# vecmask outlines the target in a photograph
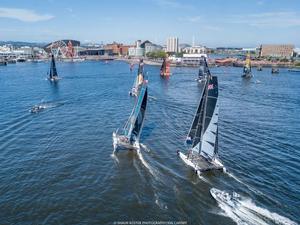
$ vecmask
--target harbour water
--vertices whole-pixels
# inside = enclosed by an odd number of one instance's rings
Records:
[[[131,111],[134,101],[128,94],[133,82],[136,71],[130,73],[128,64],[119,61],[106,63],[85,61],[80,63],[57,63],[57,70],[62,79],[55,85],[46,80],[46,74],[49,68],[49,63],[31,63],[17,64],[0,67],[0,205],[0,224],[125,224],[130,221],[143,222],[182,222],[181,224],[225,225],[234,224],[298,224],[300,212],[300,101],[299,97],[300,83],[300,74],[287,72],[287,69],[281,69],[279,74],[273,76],[268,68],[260,72],[253,70],[254,77],[250,80],[241,80],[242,68],[223,67],[213,68],[211,72],[218,76],[220,108],[219,117],[219,147],[220,157],[227,169],[226,173],[209,173],[199,178],[177,157],[176,150],[185,150],[184,141],[191,124],[199,99],[201,89],[195,81],[197,68],[172,68],[172,77],[168,80],[160,78],[158,66],[145,66],[149,76],[149,101],[144,129],[141,138],[143,146],[140,156],[133,152],[126,152],[112,156],[112,132],[123,125]],[[47,105],[46,110],[33,114],[29,112],[31,107],[42,102]],[[210,194],[218,193],[218,202]]]

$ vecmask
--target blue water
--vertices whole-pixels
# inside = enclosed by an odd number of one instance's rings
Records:
[[[130,73],[128,63],[117,61],[107,63],[86,61],[81,63],[57,63],[58,74],[63,78],[55,85],[46,80],[49,63],[20,63],[0,67],[0,216],[1,224],[112,224],[117,221],[185,221],[189,224],[294,224],[300,223],[300,116],[300,74],[281,69],[279,75],[271,75],[270,69],[265,68],[260,72],[253,70],[254,76],[250,81],[241,80],[241,68],[223,67],[210,69],[219,78],[219,98],[220,102],[219,123],[219,151],[220,157],[227,169],[228,173],[209,173],[199,178],[177,157],[176,150],[185,150],[184,142],[199,100],[201,89],[194,80],[197,68],[172,68],[173,74],[169,80],[164,80],[159,77],[159,67],[145,66],[149,76],[149,92],[150,98],[146,114],[146,120],[141,139],[144,147],[140,155],[130,152],[112,156],[112,132],[123,126],[131,111],[134,101],[128,94],[136,72]],[[39,113],[33,114],[29,112],[30,108],[39,103],[47,104],[47,108]],[[211,188],[216,188],[225,199],[217,201],[210,194]]]

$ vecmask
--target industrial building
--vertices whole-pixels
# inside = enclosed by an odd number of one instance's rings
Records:
[[[293,57],[294,49],[294,45],[290,44],[271,45],[268,45],[262,44],[260,50],[260,57],[268,57],[285,58],[289,58]]]

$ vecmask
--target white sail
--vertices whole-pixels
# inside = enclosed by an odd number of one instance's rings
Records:
[[[217,126],[218,120],[218,113],[219,109],[218,100],[217,100],[213,115],[207,128],[203,135],[201,143],[201,150],[200,154],[204,156],[204,157],[208,157],[211,159],[213,159],[216,153],[217,138],[218,132],[217,134],[218,124]]]

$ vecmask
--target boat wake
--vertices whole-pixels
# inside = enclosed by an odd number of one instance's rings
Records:
[[[159,208],[163,210],[168,210],[168,206],[162,201],[160,200],[158,194],[155,193],[155,204],[158,205]]]
[[[113,160],[114,158],[114,160],[117,164],[118,165],[119,164],[119,160],[115,154],[113,153],[110,155]]]
[[[215,188],[211,188],[210,192],[213,197],[217,202],[219,206],[224,212],[223,214],[228,217],[229,217],[239,225],[268,225],[272,224],[283,225],[297,225],[296,223],[289,219],[276,213],[270,211],[264,208],[258,206],[253,203],[251,199],[242,198],[240,195],[234,192],[231,194],[227,192],[219,190]]]
[[[148,152],[152,151],[144,144],[140,143],[140,145],[143,149],[144,150],[147,152]]]
[[[151,175],[155,176],[154,172],[150,166],[144,159],[141,153],[142,152],[138,150],[137,153],[138,156],[140,160],[144,166],[146,168],[147,168]]]
[[[46,109],[49,109],[58,107],[64,105],[64,103],[62,102],[44,102],[42,101],[41,103],[34,106],[29,110],[29,112],[34,113],[36,113]]]
[[[153,96],[150,96],[149,94],[149,99],[156,100],[157,100],[157,98]]]
[[[233,174],[230,174],[232,173],[226,171],[225,173],[229,176],[231,177],[238,182],[246,187],[251,191],[252,191],[257,194],[265,197],[271,201],[279,205],[280,205],[279,203],[270,197],[258,190],[245,183],[238,178]]]
[[[201,174],[197,173],[197,174],[199,178],[200,179],[206,183],[209,184],[211,184],[209,180],[202,176]]]
[[[250,186],[246,184],[234,175],[233,174],[229,172],[224,172],[229,176],[233,178],[233,179],[242,184],[249,188],[250,190],[253,188],[250,187],[248,187]]]

